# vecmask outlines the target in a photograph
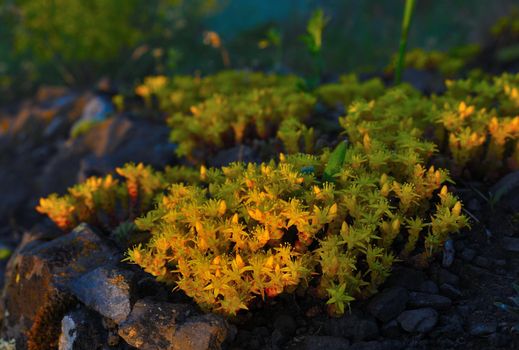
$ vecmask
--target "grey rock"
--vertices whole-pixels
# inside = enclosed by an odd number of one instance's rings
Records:
[[[456,240],[454,243],[455,250],[457,251],[461,251],[465,248],[465,244],[464,241],[460,240]]]
[[[95,96],[88,101],[84,107],[79,122],[84,121],[101,121],[106,120],[109,116],[115,112],[115,108],[110,99],[103,95]]]
[[[466,248],[461,252],[460,256],[463,260],[469,262],[473,260],[476,255],[476,251],[472,249],[468,248]]]
[[[491,267],[491,262],[488,258],[480,256],[479,256],[475,258],[473,262],[474,264],[475,265],[483,268],[487,268],[487,269]]]
[[[430,335],[432,338],[443,337],[452,337],[456,338],[457,337],[464,332],[463,326],[464,324],[463,320],[459,314],[455,313],[448,315],[443,315],[440,317],[439,324],[431,333]]]
[[[419,291],[422,283],[426,280],[426,276],[422,271],[402,266],[398,267],[395,267],[391,275],[388,279],[386,283],[388,286],[397,287],[402,287],[409,290]]]
[[[58,340],[61,328],[61,322],[68,308],[75,300],[65,285],[72,279],[83,273],[94,269],[98,266],[119,261],[122,257],[112,246],[86,225],[81,225],[69,233],[47,242],[36,240],[24,242],[11,259],[6,272],[6,283],[1,301],[2,314],[8,316],[3,319],[4,332],[3,336],[16,339],[20,348],[26,348],[28,343],[40,342],[47,342],[51,345]],[[48,317],[47,322],[40,322],[42,317]]]
[[[281,314],[276,317],[273,324],[274,328],[280,330],[282,334],[290,336],[294,334],[296,329],[296,323],[294,319],[291,315],[283,314]]]
[[[347,350],[351,349],[349,341],[345,339],[340,337],[326,336],[318,336],[308,335],[303,338],[301,342],[290,347],[287,349],[294,350],[315,350],[319,349],[334,350]]]
[[[497,323],[492,321],[490,322],[480,322],[474,323],[470,325],[469,330],[470,335],[475,336],[485,336],[496,332],[497,328]]]
[[[519,197],[518,193],[519,189],[519,171],[515,171],[508,174],[502,178],[495,184],[491,187],[490,192],[499,198],[499,204],[509,208],[515,212],[519,211]]]
[[[509,252],[518,253],[519,253],[519,238],[505,237],[502,240],[502,245],[503,249]]]
[[[401,332],[400,327],[397,320],[395,319],[394,319],[385,324],[381,327],[381,333],[385,336],[391,338],[396,338],[400,336]]]
[[[324,329],[327,335],[338,337],[344,337],[349,338],[355,341],[369,340],[374,339],[378,336],[379,332],[377,323],[373,317],[363,315],[357,310],[353,308],[352,312],[337,318],[329,318],[325,324]]]
[[[449,309],[452,303],[450,299],[444,296],[433,294],[424,293],[418,292],[411,292],[408,303],[408,307],[415,308],[425,308],[429,307],[438,310],[444,310]]]
[[[493,346],[497,348],[509,347],[511,344],[512,340],[512,336],[509,334],[498,333],[494,333],[490,335],[489,340],[492,345]]]
[[[398,350],[404,348],[403,344],[397,340],[385,340],[381,341],[375,341],[361,342],[353,344],[348,350]]]
[[[223,342],[234,335],[235,330],[229,326],[223,318],[213,314],[199,315],[193,306],[186,304],[175,304],[154,301],[150,299],[142,299],[136,302],[128,318],[119,327],[119,335],[130,345],[139,349],[152,350],[216,350],[221,348]]]
[[[442,254],[442,266],[446,267],[450,267],[452,264],[454,260],[455,256],[455,250],[454,243],[452,239],[448,239],[444,244]]]
[[[131,310],[131,297],[133,286],[132,278],[133,280],[134,273],[130,271],[124,270],[109,266],[104,266],[95,269],[70,281],[68,285],[72,292],[79,300],[92,309],[104,316],[111,319],[117,324],[123,322],[128,316]]]
[[[429,280],[427,280],[420,285],[420,292],[432,294],[437,294],[439,291],[437,284],[433,281]]]
[[[439,269],[438,274],[438,282],[440,285],[444,283],[447,283],[456,286],[460,285],[459,284],[459,277],[456,275],[445,269]]]
[[[379,329],[377,324],[375,320],[373,319],[362,319],[358,325],[356,333],[354,337],[355,342],[356,341],[370,340],[378,338],[379,333]]]
[[[461,304],[456,307],[456,308],[459,314],[465,318],[469,318],[474,309],[471,304]]]
[[[401,287],[392,287],[387,289],[386,289],[374,297],[369,303],[367,308],[371,314],[382,322],[386,322],[394,318],[404,310],[410,295],[407,290]]]
[[[279,346],[287,342],[292,335],[294,335],[296,328],[296,323],[293,317],[289,315],[285,314],[281,314],[276,317],[273,324],[274,328],[271,338],[273,346]]]
[[[80,308],[66,314],[61,321],[61,333],[59,337],[59,350],[82,350],[101,349],[105,344],[105,340],[107,336],[106,331],[102,326],[102,321],[99,315],[84,308]]]
[[[5,166],[0,163],[0,193],[2,193],[2,199],[0,202],[0,224],[4,225],[8,225],[10,218],[14,217],[19,212],[23,210],[24,204],[31,195],[31,181],[27,172],[32,171],[31,167],[23,166],[20,164],[9,164],[9,166]]]
[[[497,259],[493,261],[493,264],[497,267],[505,267],[507,264],[505,259]]]
[[[128,162],[143,163],[159,168],[163,167],[174,159],[172,145],[168,141],[169,130],[168,126],[150,122],[146,120],[131,120],[122,116],[118,116],[101,122],[93,127],[82,136],[75,139],[71,139],[57,147],[57,152],[47,161],[37,182],[38,194],[43,196],[53,192],[62,193],[76,182],[80,182],[91,176],[101,176]]]
[[[142,163],[160,168],[173,161],[174,145],[170,144],[168,138],[169,130],[167,126],[154,123],[144,120],[132,120],[119,116],[105,121],[86,133],[78,142],[87,147],[88,151],[81,159],[80,166],[76,168],[77,178],[80,182],[90,176],[105,174],[112,171],[116,167],[121,166],[128,162]]]
[[[399,315],[397,319],[402,328],[406,331],[412,333],[416,332],[419,333],[425,333],[429,332],[433,329],[436,324],[438,320],[438,315],[437,311],[431,308],[422,308],[424,309],[409,310],[405,311]]]
[[[458,299],[462,297],[462,292],[457,288],[449,284],[445,283],[440,286],[440,290],[442,294],[443,295],[449,298],[454,300]]]

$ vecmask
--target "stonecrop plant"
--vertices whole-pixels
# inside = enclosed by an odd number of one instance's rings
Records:
[[[144,97],[150,104],[156,99],[162,111],[168,114],[168,123],[172,130],[170,135],[171,141],[178,145],[176,152],[178,156],[185,156],[195,163],[220,149],[240,144],[254,138],[264,139],[275,135],[280,123],[285,119],[294,118],[302,121],[308,118],[316,101],[314,96],[300,90],[301,80],[293,76],[281,76],[241,71],[224,71],[224,72],[202,78],[179,76],[169,79],[163,76],[147,78],[144,83],[136,88],[136,93]]]
[[[304,120],[308,118],[316,101],[312,95],[291,88],[281,87],[268,88],[247,90],[241,93],[228,96],[216,94],[199,104],[192,106],[189,113],[178,113],[171,115],[168,122],[172,130],[170,136],[171,140],[178,145],[176,152],[179,156],[189,156],[197,158],[197,153],[210,154],[216,150],[243,143],[244,141],[256,138],[264,139],[275,136],[281,122],[288,118],[295,118],[299,120]]]
[[[439,96],[426,97],[407,86],[386,89],[385,93],[373,100],[357,100],[348,106],[345,117],[339,119],[350,139],[357,141],[367,132],[375,140],[388,144],[394,142],[405,143],[410,142],[409,135],[428,140],[426,160],[433,156],[433,151],[436,147],[440,152],[435,157],[457,177],[468,176],[486,180],[491,180],[507,171],[519,168],[519,146],[517,141],[519,136],[519,75],[506,74],[490,79],[469,79],[447,81],[447,91]]]
[[[385,89],[383,82],[377,78],[370,79],[366,81],[359,81],[358,77],[353,74],[341,76],[338,82],[325,84],[318,87],[315,91],[315,93],[319,100],[323,101],[326,106],[333,107],[340,105],[347,106],[356,99],[362,99],[371,100],[383,94]]]
[[[116,173],[123,179],[118,179],[111,175],[103,177],[90,177],[84,182],[71,187],[65,195],[52,194],[46,198],[41,198],[36,210],[40,213],[47,215],[61,229],[65,231],[72,229],[81,223],[85,222],[106,230],[111,230],[115,228],[121,223],[133,220],[152,208],[154,198],[173,181],[197,181],[192,175],[192,169],[181,167],[171,167],[162,172],[155,171],[149,166],[145,166],[141,163],[136,165],[131,163],[116,169]]]
[[[425,266],[450,235],[467,225],[467,219],[461,212],[461,203],[441,184],[448,179],[445,171],[424,167],[421,153],[430,146],[416,139],[406,144],[396,142],[390,145],[374,140],[366,133],[360,142],[356,142],[341,152],[344,157],[332,175],[332,181],[323,181],[326,165],[332,156],[327,151],[320,157],[302,154],[281,155],[279,162],[273,161],[259,165],[235,163],[219,169],[201,168],[200,185],[173,184],[160,200],[156,209],[135,221],[138,229],[151,232],[149,243],[129,249],[128,260],[139,265],[157,278],[182,290],[204,309],[230,315],[247,308],[257,298],[274,297],[282,293],[315,286],[315,294],[326,300],[331,314],[342,314],[352,300],[365,298],[373,294],[390,273],[396,259],[409,260]]]
[[[171,114],[179,112],[189,112],[192,106],[202,102],[216,94],[228,96],[230,95],[239,94],[252,89],[259,89],[277,87],[295,88],[301,84],[301,79],[295,76],[282,76],[257,72],[226,70],[213,75],[202,77],[195,76],[177,75],[170,78],[165,76],[151,76],[144,79],[143,83],[135,88],[136,94],[144,98],[150,105],[155,98],[159,108],[164,112]]]
[[[472,175],[481,178],[493,179],[507,171],[514,170],[519,168],[519,91],[519,75],[504,74],[488,80],[465,79],[447,82],[447,90],[445,94],[433,99],[436,107],[432,112],[429,119],[437,125],[441,125],[444,129],[436,131],[436,142],[440,145],[447,145],[441,150],[451,155],[453,163],[450,167],[455,175],[459,174],[464,170],[470,171]]]
[[[481,49],[478,45],[466,45],[450,50],[449,52],[435,51],[428,51],[418,48],[412,49],[406,53],[404,65],[407,68],[412,68],[417,70],[436,71],[444,77],[453,77],[459,75],[479,53]],[[392,63],[385,68],[385,72],[389,74],[394,72],[396,64],[396,55]]]
[[[261,137],[277,134],[285,149],[278,159],[260,164],[233,163],[221,168],[201,168],[176,167],[157,172],[148,167],[131,165],[117,170],[120,177],[92,178],[74,187],[63,198],[53,195],[41,201],[38,211],[48,215],[64,230],[84,221],[110,228],[117,227],[116,222],[131,223],[116,232],[124,232],[135,228],[149,238],[129,245],[127,260],[138,265],[161,281],[183,291],[205,310],[232,316],[264,299],[296,291],[323,298],[331,315],[343,315],[352,301],[365,299],[374,294],[390,274],[395,262],[403,261],[419,266],[427,266],[449,237],[468,225],[461,203],[448,189],[449,172],[436,166],[442,156],[456,176],[479,169],[484,179],[517,165],[519,114],[519,75],[505,74],[496,78],[447,81],[447,91],[439,96],[424,96],[406,84],[379,90],[377,80],[358,84],[353,93],[333,87],[328,95],[332,104],[348,103],[344,116],[338,119],[347,139],[331,151],[315,152],[314,130],[300,116],[307,114],[317,98],[288,87],[267,87],[231,93],[217,93],[192,106],[189,111],[176,113],[179,123],[188,117],[198,121],[183,124],[178,130],[189,130],[188,136],[179,143],[186,154],[196,152],[198,147],[226,147],[228,141],[241,142],[250,135]]]

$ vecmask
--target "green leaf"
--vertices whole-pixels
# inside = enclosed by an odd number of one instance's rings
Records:
[[[340,172],[343,166],[345,158],[347,147],[347,142],[343,141],[338,145],[330,155],[330,157],[326,165],[323,176],[323,179],[328,182],[334,182],[334,175]]]

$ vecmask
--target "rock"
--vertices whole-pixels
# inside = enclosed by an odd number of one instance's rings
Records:
[[[237,332],[234,343],[244,347],[245,345],[250,339],[252,335],[252,334],[250,331],[242,329],[241,329]]]
[[[382,334],[387,337],[392,338],[396,338],[400,336],[401,334],[400,328],[397,320],[395,319],[394,319],[383,325],[381,329]]]
[[[358,325],[356,332],[354,336],[354,341],[372,340],[377,338],[379,334],[379,329],[377,324],[374,319],[362,319]]]
[[[115,112],[115,108],[109,96],[103,95],[97,95],[88,101],[84,107],[80,120],[90,120],[101,121],[106,120],[109,116]]]
[[[451,337],[456,338],[464,332],[463,326],[464,324],[463,320],[460,315],[456,313],[453,313],[449,315],[442,315],[440,318],[439,325],[431,332],[430,337],[434,338],[443,337]]]
[[[508,252],[519,253],[519,238],[505,237],[503,237],[501,247]]]
[[[439,269],[438,274],[438,282],[440,285],[446,283],[456,286],[460,285],[459,284],[459,277],[445,269]]]
[[[493,261],[493,264],[497,267],[505,267],[507,264],[505,259],[497,259]]]
[[[30,179],[24,171],[30,171],[32,167],[26,167],[16,164],[5,165],[0,163],[0,192],[2,195],[0,203],[0,225],[8,225],[11,220],[9,219],[16,215],[19,210],[20,212],[31,193],[31,188]]]
[[[154,301],[150,299],[142,299],[136,302],[128,318],[119,327],[119,335],[130,345],[139,349],[154,350],[213,350],[220,349],[223,342],[228,338],[232,337],[233,330],[222,317],[212,314],[199,315],[193,306],[186,304],[176,304]]]
[[[426,333],[432,330],[436,324],[438,320],[438,315],[437,311],[431,308],[422,308],[424,309],[409,310],[405,311],[399,315],[397,319],[402,328],[408,332],[413,333],[415,332],[420,333]]]
[[[370,340],[376,338],[379,333],[378,327],[376,321],[371,317],[367,317],[363,315],[357,310],[353,308],[352,312],[337,318],[329,318],[323,327],[326,334],[332,336],[349,338],[355,341]]]
[[[272,334],[272,344],[277,346],[281,345],[289,340],[291,336],[293,336],[296,330],[296,323],[293,317],[289,315],[285,314],[281,314],[275,318],[273,325],[274,326],[274,330]]]
[[[296,323],[293,317],[289,315],[285,314],[281,314],[275,318],[273,325],[275,329],[279,329],[283,334],[290,336],[294,334],[296,329]]]
[[[394,318],[405,309],[409,296],[407,290],[401,287],[393,287],[384,290],[373,298],[369,303],[367,308],[370,313],[382,322],[386,322]]]
[[[105,329],[101,326],[102,322],[101,318],[96,314],[84,308],[80,308],[66,314],[61,321],[61,333],[59,337],[59,350],[82,350],[101,349],[105,343],[107,337]]]
[[[445,283],[440,286],[440,290],[442,294],[449,298],[454,300],[458,299],[462,297],[462,292],[457,288],[449,284]]]
[[[519,191],[519,171],[515,171],[508,174],[502,178],[490,188],[490,192],[495,196],[498,197],[500,205],[504,205],[504,206],[509,208],[515,212],[519,211]]]
[[[482,206],[479,200],[475,198],[473,198],[469,200],[467,204],[467,208],[470,212],[474,213],[473,212],[481,211],[482,210]]]
[[[318,349],[335,350],[347,350],[351,349],[349,341],[345,339],[340,337],[326,336],[320,336],[308,335],[303,338],[301,343],[299,343],[288,348],[288,349],[293,350],[314,350]]]
[[[434,281],[428,280],[426,281],[424,281],[420,286],[420,292],[432,294],[437,294],[439,291],[438,287]]]
[[[422,271],[401,266],[399,267],[395,267],[391,275],[388,279],[386,283],[388,286],[397,287],[401,287],[405,288],[409,290],[419,291],[422,283],[426,280],[426,276]]]
[[[460,256],[462,260],[469,262],[473,260],[476,255],[476,251],[472,249],[468,248],[465,248],[462,252]]]
[[[490,335],[489,340],[493,347],[497,348],[506,347],[511,348],[509,347],[511,344],[512,340],[512,336],[509,334],[498,333],[494,333]]]
[[[447,267],[451,266],[454,260],[455,256],[455,250],[454,243],[452,239],[448,239],[444,244],[442,254],[442,265],[443,267]]]
[[[408,307],[415,308],[427,308],[429,307],[438,310],[445,310],[451,307],[451,303],[452,303],[450,299],[444,296],[432,294],[416,292],[411,292],[409,295]]]
[[[117,324],[123,322],[127,317],[131,310],[131,297],[133,286],[132,280],[134,275],[133,272],[119,269],[115,267],[107,267],[103,266],[95,269],[70,281],[68,285],[72,293],[76,297],[87,306],[104,316],[111,319]]]
[[[81,160],[77,175],[79,181],[83,180],[92,175],[101,175],[112,171],[116,167],[121,166],[128,162],[143,163],[160,169],[174,160],[174,145],[169,143],[169,129],[166,125],[157,124],[144,120],[132,120],[119,116],[105,121],[86,133],[80,141],[87,146],[89,153]]]
[[[470,325],[469,330],[470,335],[475,336],[485,336],[496,332],[497,328],[497,324],[494,320],[489,322],[476,322]]]
[[[169,143],[169,128],[165,125],[155,123],[145,120],[131,120],[122,116],[117,116],[100,123],[88,131],[82,136],[75,139],[71,139],[59,146],[56,153],[48,160],[37,182],[39,196],[45,196],[53,192],[62,193],[76,182],[80,182],[91,176],[101,176],[114,171],[115,168],[123,165],[128,162],[143,163],[160,169],[174,160],[173,145]]]
[[[470,317],[470,316],[474,310],[474,307],[470,304],[466,303],[468,304],[458,304],[456,308],[459,314],[463,317],[467,319],[471,318]]]
[[[57,151],[46,163],[41,171],[41,173],[36,181],[37,192],[38,196],[46,196],[51,193],[65,193],[66,189],[79,181],[77,177],[81,159],[87,155],[89,151],[85,144],[78,139],[57,145]]]
[[[461,250],[465,249],[465,244],[463,240],[456,240],[454,243],[455,250],[458,251],[463,251]]]
[[[474,265],[487,269],[491,267],[491,262],[488,258],[480,256],[478,256],[473,260]]]
[[[383,341],[377,341],[361,342],[353,344],[348,350],[396,350],[403,349],[403,345],[400,341],[396,340],[385,340]]]
[[[69,306],[74,303],[74,299],[65,286],[68,281],[101,265],[120,261],[122,257],[111,245],[96,234],[85,224],[79,226],[71,232],[48,242],[37,240],[24,243],[17,251],[11,259],[6,272],[6,283],[1,301],[1,314],[6,316],[3,321],[3,336],[16,339],[20,348],[30,347],[35,350],[42,348],[43,344],[50,346],[57,346],[57,341],[60,333],[62,320]]]

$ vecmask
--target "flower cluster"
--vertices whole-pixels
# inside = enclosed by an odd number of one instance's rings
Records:
[[[37,207],[37,211],[48,216],[62,230],[70,230],[80,223],[85,222],[99,227],[103,229],[112,230],[121,223],[133,220],[151,208],[153,204],[153,199],[173,181],[193,181],[192,169],[181,167],[168,168],[162,173],[141,164],[127,164],[123,167],[116,169],[117,174],[121,177],[122,181],[111,175],[103,177],[90,177],[84,182],[71,187],[65,195],[52,194],[46,198],[41,198]]]

